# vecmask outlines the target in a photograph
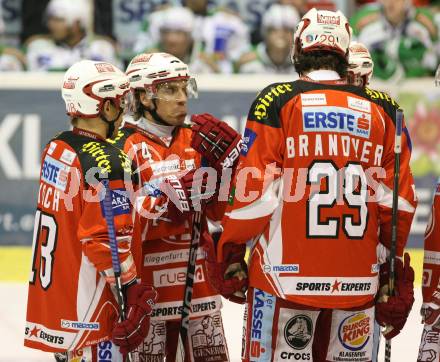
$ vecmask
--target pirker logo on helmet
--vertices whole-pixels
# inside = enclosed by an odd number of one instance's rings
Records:
[[[75,84],[79,77],[69,77],[68,79],[64,81],[63,86],[64,89],[75,89]]]
[[[348,56],[348,49],[351,38],[351,30],[348,21],[340,11],[335,12],[324,10],[319,10],[313,8],[303,16],[294,34],[293,49],[291,58],[294,63],[297,61],[300,54],[308,52],[325,50],[339,54],[345,58]]]
[[[340,25],[341,22],[339,21],[341,20],[340,16],[337,16],[325,15],[317,13],[317,21],[319,24],[323,24]]]
[[[95,66],[97,70],[99,73],[108,72],[115,72],[115,69],[113,65],[109,63],[96,63]]]
[[[131,62],[131,64],[142,63],[148,63],[151,58],[153,55],[153,53],[144,53],[135,57]]]

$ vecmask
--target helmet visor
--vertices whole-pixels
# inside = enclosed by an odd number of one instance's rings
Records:
[[[162,82],[158,82],[154,83],[152,87],[149,87],[146,91],[149,96],[154,99],[159,99],[167,101],[179,101],[186,100],[189,98],[198,98],[197,84],[194,78],[188,78],[184,79],[167,80]]]

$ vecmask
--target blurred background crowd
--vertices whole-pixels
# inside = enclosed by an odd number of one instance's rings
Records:
[[[81,58],[109,61],[124,68],[133,56],[139,52],[160,51],[171,53],[189,64],[193,73],[291,73],[295,70],[290,61],[290,55],[293,32],[301,17],[309,9],[313,7],[333,10],[340,9],[349,17],[355,39],[365,44],[370,50],[374,63],[374,78],[395,81],[405,78],[433,76],[440,59],[440,1],[416,0],[379,0],[375,1],[349,0],[180,0],[0,0],[0,71],[59,71],[64,70]]]

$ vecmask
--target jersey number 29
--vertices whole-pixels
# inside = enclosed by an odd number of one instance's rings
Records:
[[[307,183],[313,186],[320,187],[321,179],[326,178],[326,189],[311,194],[307,202],[307,237],[312,238],[337,238],[339,233],[341,222],[342,224],[342,229],[347,238],[352,239],[359,239],[363,238],[368,222],[367,193],[367,180],[363,169],[360,164],[348,162],[344,167],[340,169],[331,161],[318,161],[313,163],[309,169]],[[341,202],[360,216],[356,222],[353,214],[343,214],[338,217],[333,217],[322,220],[320,215],[323,208],[333,208],[337,202]]]

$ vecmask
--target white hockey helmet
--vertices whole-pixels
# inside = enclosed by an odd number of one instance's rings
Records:
[[[129,79],[121,70],[109,63],[105,62],[86,60],[81,60],[70,67],[65,73],[62,88],[62,97],[66,104],[67,114],[72,117],[89,118],[97,117],[100,113],[105,100],[110,100],[118,107],[125,108],[125,97],[130,90]]]
[[[127,68],[126,73],[129,77],[131,89],[144,89],[153,98],[158,98],[157,87],[160,84],[166,85],[167,82],[182,80],[187,81],[187,96],[197,98],[197,87],[195,79],[191,77],[189,70],[188,65],[176,57],[167,53],[158,52],[156,53],[143,53],[138,55],[133,58]]]
[[[298,55],[303,53],[323,50],[336,53],[347,59],[349,46],[351,39],[351,28],[345,15],[339,10],[335,12],[326,10],[318,10],[312,7],[302,18],[294,34],[294,38],[292,56],[292,60],[296,59]]]
[[[368,85],[372,75],[373,71],[374,64],[372,60],[371,56],[367,48],[364,44],[354,41],[350,43],[349,52],[349,61],[348,78],[350,83],[357,86],[362,86],[364,87]]]
[[[161,15],[161,19],[159,22],[159,30],[167,30],[182,31],[188,33],[192,33],[194,29],[195,19],[192,11],[185,7],[177,6],[173,6],[163,10]]]
[[[265,31],[269,28],[273,28],[277,29],[282,28],[286,28],[295,29],[299,22],[300,18],[298,11],[294,7],[286,5],[277,4],[273,4],[264,14],[262,20],[262,30]]]
[[[91,8],[88,1],[82,0],[51,0],[48,4],[46,8],[46,17],[55,17],[59,18],[64,19],[70,27],[75,21],[79,21],[82,28],[86,29],[90,21],[90,15]]]

